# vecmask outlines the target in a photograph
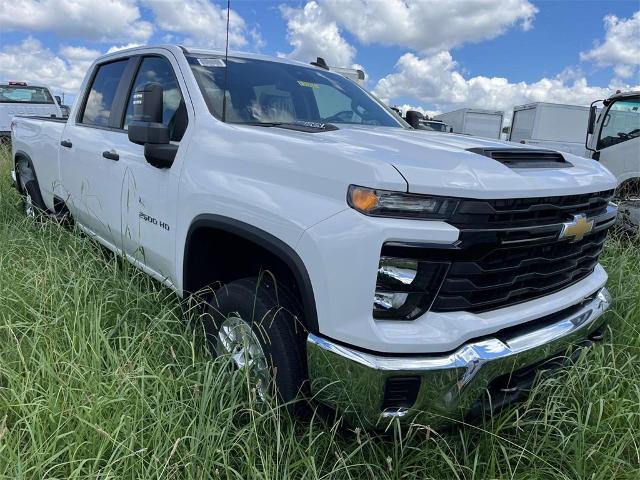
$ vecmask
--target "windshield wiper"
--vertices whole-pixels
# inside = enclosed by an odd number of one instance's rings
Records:
[[[233,122],[242,125],[247,125],[267,127],[276,127],[305,132],[310,133],[315,133],[338,130],[337,126],[331,123],[309,122],[299,121],[301,122]]]

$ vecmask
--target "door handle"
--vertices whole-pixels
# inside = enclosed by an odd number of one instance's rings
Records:
[[[68,140],[62,140],[60,143],[60,145],[66,148],[71,148],[72,146],[72,142]]]
[[[104,151],[102,154],[103,157],[114,161],[118,161],[119,159],[119,155],[113,150],[109,151]]]

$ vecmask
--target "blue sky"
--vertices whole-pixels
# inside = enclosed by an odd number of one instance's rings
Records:
[[[231,47],[274,55],[286,55],[306,62],[321,54],[332,64],[363,66],[368,75],[367,86],[390,104],[417,106],[427,111],[440,111],[466,106],[507,109],[520,102],[547,101],[585,104],[615,88],[632,88],[640,84],[640,1],[431,0],[345,0],[285,1],[231,0]],[[172,42],[208,46],[223,46],[227,1],[205,0],[21,0],[0,0],[0,80],[21,79],[46,83],[73,98],[86,68],[95,57],[109,50],[130,45]]]

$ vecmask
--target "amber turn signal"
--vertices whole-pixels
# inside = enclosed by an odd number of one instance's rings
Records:
[[[354,207],[358,210],[364,212],[368,212],[372,210],[377,206],[378,202],[378,197],[373,190],[369,189],[359,188],[351,188],[351,202]]]

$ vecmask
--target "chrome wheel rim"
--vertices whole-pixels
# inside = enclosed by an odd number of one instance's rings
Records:
[[[270,379],[268,361],[261,344],[249,324],[240,318],[236,317],[229,317],[222,323],[216,339],[216,351],[218,355],[228,355],[234,367],[246,373],[260,400],[265,401],[269,398],[268,391]]]

